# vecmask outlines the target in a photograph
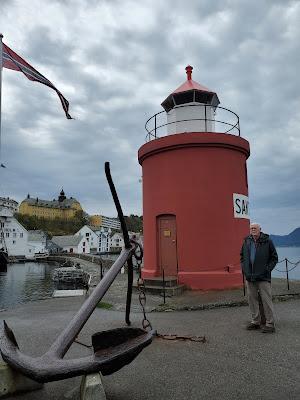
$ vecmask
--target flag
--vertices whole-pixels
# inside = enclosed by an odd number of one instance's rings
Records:
[[[60,100],[66,116],[69,119],[73,119],[68,112],[69,108],[69,103],[58,89],[45,77],[23,59],[6,45],[3,42],[3,67],[6,68],[21,72],[30,80],[39,82],[55,90]]]

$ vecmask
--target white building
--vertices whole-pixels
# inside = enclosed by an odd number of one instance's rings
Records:
[[[90,246],[89,241],[85,240],[87,238],[80,235],[66,235],[64,236],[53,236],[52,238],[52,242],[53,242],[61,248],[63,252],[80,254],[85,253],[90,253]]]
[[[110,251],[117,251],[123,248],[124,246],[124,242],[123,235],[120,233],[117,232],[113,234],[111,238]]]
[[[47,253],[47,235],[44,231],[40,230],[28,230],[28,246],[32,247],[34,252],[34,254],[43,253]]]
[[[98,249],[99,247],[99,237],[97,233],[89,226],[88,225],[84,225],[76,234],[75,232],[75,236],[80,236],[84,237],[89,244],[91,253],[95,253],[99,251]]]
[[[18,211],[18,202],[14,200],[9,198],[10,197],[0,197],[0,207],[5,207],[9,209],[14,213]]]
[[[86,238],[90,245],[90,252],[92,253],[96,253],[100,252],[103,253],[108,252],[110,251],[111,233],[111,229],[106,229],[102,227],[97,227],[85,225],[74,235],[80,235]]]
[[[99,231],[97,231],[99,238],[99,247],[98,251],[102,253],[105,253],[110,251],[111,243],[111,229],[106,229],[103,227],[101,227]]]
[[[13,211],[6,207],[0,207],[0,248],[7,249],[8,255],[11,256],[21,256],[30,257],[32,254],[32,248],[28,244],[28,233],[26,229],[13,217]]]

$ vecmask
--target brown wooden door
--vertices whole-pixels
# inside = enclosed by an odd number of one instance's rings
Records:
[[[173,215],[163,215],[157,217],[158,237],[158,258],[159,266],[161,274],[164,269],[165,276],[177,276],[178,265],[177,258],[177,247],[176,224],[176,217]]]

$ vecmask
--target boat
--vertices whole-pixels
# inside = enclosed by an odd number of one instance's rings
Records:
[[[1,272],[5,272],[7,271],[8,255],[6,251],[2,248],[0,251],[0,270]]]

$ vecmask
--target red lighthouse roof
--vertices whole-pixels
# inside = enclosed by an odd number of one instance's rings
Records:
[[[192,73],[193,67],[189,65],[185,68],[187,76],[187,80],[168,96],[161,104],[162,106],[167,112],[177,105],[182,105],[186,103],[193,102],[197,102],[217,106],[220,102],[216,93],[204,86],[193,80],[192,79]]]
[[[185,68],[187,76],[187,81],[185,82],[176,89],[172,94],[177,93],[184,92],[190,90],[197,89],[195,90],[205,91],[210,93],[214,93],[213,91],[202,85],[193,80],[192,79],[192,73],[193,67],[189,65]]]

